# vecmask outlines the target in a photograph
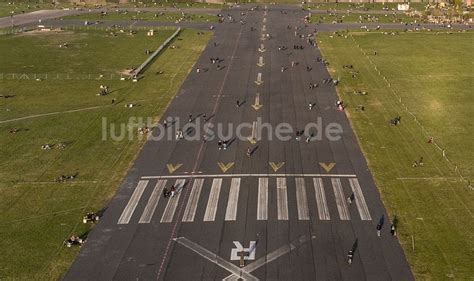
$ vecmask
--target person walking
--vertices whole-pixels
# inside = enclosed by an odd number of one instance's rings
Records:
[[[377,236],[380,237],[381,235],[381,231],[382,227],[381,223],[378,223],[376,227],[377,232]]]

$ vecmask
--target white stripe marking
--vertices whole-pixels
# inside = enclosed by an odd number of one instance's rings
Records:
[[[353,174],[210,174],[206,175],[198,174],[187,174],[185,175],[177,175],[155,176],[143,176],[142,179],[158,179],[181,178],[194,178],[196,177],[203,178],[230,177],[337,177],[341,178],[350,177],[357,177]]]
[[[132,216],[141,197],[148,183],[148,181],[146,180],[142,180],[138,182],[137,186],[134,191],[128,202],[121,215],[118,221],[118,224],[128,224],[130,220],[131,216]]]
[[[304,178],[297,178],[295,179],[296,183],[296,197],[297,201],[298,217],[299,220],[309,220],[309,213],[305,185]]]
[[[215,179],[214,179],[212,184],[208,202],[204,217],[204,221],[214,221],[215,219],[219,197],[222,182],[222,178],[217,178]]]
[[[193,184],[187,204],[186,208],[183,215],[182,221],[185,222],[193,222],[194,220],[197,207],[204,180],[205,179],[196,179]]]
[[[174,197],[169,197],[167,206],[166,206],[164,211],[160,222],[163,223],[169,223],[173,221],[174,214],[176,210],[176,209],[181,195],[183,186],[184,188],[185,180],[183,179],[180,179],[176,180],[175,185],[176,193]]]
[[[148,223],[150,222],[153,215],[157,206],[163,190],[166,184],[167,180],[158,180],[158,181],[151,195],[139,221],[139,223]]]
[[[355,202],[357,206],[361,219],[362,220],[371,220],[371,216],[369,211],[362,191],[358,181],[355,177],[354,179],[349,179],[349,180],[352,190],[354,193]]]
[[[338,211],[339,213],[340,220],[349,220],[350,218],[349,211],[347,207],[346,202],[342,188],[341,182],[339,178],[332,178],[331,180],[335,197]]]
[[[235,221],[236,219],[239,195],[241,178],[233,178],[231,184],[226,211],[225,218],[226,221]]]
[[[259,178],[258,197],[257,216],[257,220],[267,220],[268,218],[268,178]]]
[[[330,220],[330,216],[327,204],[325,192],[323,185],[322,178],[313,178],[313,180],[315,191],[315,196],[316,198],[319,217],[320,220]]]
[[[288,210],[287,193],[286,178],[277,178],[277,198],[278,216],[278,220],[288,220]]]

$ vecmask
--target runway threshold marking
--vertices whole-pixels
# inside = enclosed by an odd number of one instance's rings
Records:
[[[130,220],[131,216],[132,216],[141,197],[149,181],[147,180],[140,180],[137,185],[125,208],[122,213],[118,221],[118,224],[128,224]]]
[[[219,198],[222,182],[222,178],[217,178],[213,180],[209,197],[203,221],[214,221],[216,215]]]
[[[281,168],[284,166],[285,162],[269,162],[270,167],[272,168],[274,172],[276,172]]]
[[[227,205],[225,216],[225,221],[236,221],[238,202],[239,198],[240,186],[241,179],[239,178],[232,178]]]
[[[220,169],[221,169],[223,173],[225,173],[230,169],[232,168],[235,163],[236,162],[230,162],[226,164],[222,163],[223,162],[218,162],[218,165]]]
[[[155,211],[164,188],[166,186],[167,180],[158,180],[152,193],[140,218],[139,223],[149,223],[151,220]]]
[[[336,163],[329,163],[319,162],[319,165],[327,172],[329,172],[335,167]]]
[[[257,174],[249,173],[247,174],[194,174],[176,175],[154,176],[144,176],[140,179],[159,179],[182,178],[204,178],[227,177],[328,177],[353,178],[358,177],[354,174],[302,174],[304,173],[298,174],[299,173],[291,174],[287,174],[283,173],[277,174],[271,174],[267,173]]]
[[[331,180],[336,202],[337,207],[340,219],[341,220],[350,220],[349,210],[348,209],[343,191],[341,182],[339,178],[332,178]]]
[[[195,217],[196,212],[199,199],[204,181],[204,179],[196,179],[193,184],[188,201],[188,202],[185,209],[182,220],[184,222],[193,222]]]
[[[309,220],[309,215],[308,204],[305,185],[304,180],[304,178],[300,177],[299,177],[295,179],[296,189],[297,206],[298,214],[298,219],[301,220]]]
[[[318,212],[320,221],[321,220],[330,220],[330,216],[327,204],[326,198],[325,191],[323,187],[323,183],[322,178],[313,178],[314,187],[315,191],[315,195],[316,199]]]
[[[259,178],[258,195],[257,202],[257,220],[267,220],[268,218],[268,178]]]
[[[371,216],[364,198],[361,188],[357,179],[355,178],[349,180],[351,188],[354,193],[355,202],[359,212],[361,220],[371,220]]]
[[[288,220],[289,215],[288,214],[288,208],[287,191],[286,178],[281,177],[283,178],[277,178],[277,210],[278,220]]]
[[[168,170],[169,174],[172,174],[182,166],[184,164],[178,163],[180,164],[168,164],[166,165]]]
[[[183,187],[184,187],[185,181],[184,179],[177,179],[175,183],[176,194],[174,197],[170,197],[168,200],[168,204],[166,206],[161,219],[160,222],[163,223],[169,223],[173,221],[174,216],[180,197],[181,196]]]

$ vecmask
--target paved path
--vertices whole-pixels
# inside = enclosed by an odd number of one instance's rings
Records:
[[[295,26],[303,26],[303,12],[298,8],[260,9],[250,12],[242,8],[222,12],[234,15],[238,22],[218,25],[214,36],[163,117],[179,118],[180,122],[170,125],[171,140],[151,140],[147,142],[112,200],[99,224],[91,232],[87,241],[64,280],[206,280],[398,280],[414,280],[398,240],[390,235],[388,216],[346,115],[335,108],[336,92],[333,85],[322,82],[330,77],[325,65],[316,61],[321,52],[294,35]],[[193,114],[192,124],[204,121],[210,124],[249,124],[243,133],[258,138],[254,145],[252,138],[232,141],[226,150],[218,150],[217,140],[174,140],[174,131],[188,123],[188,114]],[[299,142],[292,133],[289,140],[268,139],[258,132],[258,118],[274,126],[285,122],[299,130],[321,118],[323,128],[332,123],[339,124],[343,130],[342,139],[330,141],[327,137],[305,143],[305,135]],[[162,191],[172,185],[176,186],[178,192],[174,198],[163,198]],[[347,265],[346,254],[356,244],[353,264]],[[381,238],[376,236],[376,227],[383,215],[384,221]],[[209,59],[216,57],[222,59],[220,71]],[[310,34],[313,27],[300,27],[299,34]],[[240,12],[245,12],[246,25],[239,24]],[[319,83],[317,90],[309,90],[308,83]],[[345,198],[354,192],[354,202],[350,205]],[[248,148],[255,149],[251,157],[245,155]],[[304,50],[294,49],[293,45],[304,45]],[[267,33],[273,38],[262,40],[262,35]],[[308,110],[308,103],[316,103],[312,110]],[[241,252],[246,256],[241,266]],[[291,61],[300,62],[292,68]],[[305,131],[316,133],[317,128]],[[245,103],[237,107],[237,100]],[[278,50],[283,45],[289,49]]]

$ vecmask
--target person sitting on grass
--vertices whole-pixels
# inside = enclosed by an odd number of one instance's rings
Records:
[[[70,247],[74,245],[78,245],[81,246],[85,243],[85,239],[80,238],[80,237],[73,234],[65,241],[65,246]]]
[[[41,146],[42,150],[48,150],[52,149],[52,145],[48,144],[45,144]]]

